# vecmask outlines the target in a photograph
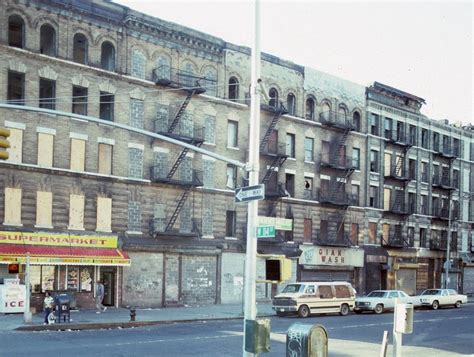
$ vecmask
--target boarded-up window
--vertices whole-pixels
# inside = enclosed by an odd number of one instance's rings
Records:
[[[21,206],[22,190],[18,188],[13,188],[5,187],[5,203],[4,224],[15,225],[21,225]]]
[[[12,162],[21,163],[22,161],[22,146],[23,134],[23,130],[19,129],[17,129],[9,128],[10,132],[10,136],[8,140],[10,144],[10,148],[8,149],[9,155],[9,157],[8,162]]]
[[[71,194],[70,197],[69,223],[69,229],[75,229],[84,230],[84,195],[79,195]]]
[[[376,239],[377,223],[371,222],[369,222],[368,231],[368,236],[369,240],[368,243],[370,244],[374,244],[376,243]]]
[[[336,285],[335,288],[336,294],[336,298],[350,298],[351,296],[350,291],[348,286],[342,285]]]
[[[305,218],[304,221],[304,234],[303,241],[306,242],[311,242],[312,238],[312,219],[310,218]]]
[[[50,134],[40,133],[38,135],[38,166],[53,167],[53,148],[54,136]]]
[[[389,238],[390,226],[389,224],[383,224],[382,231],[382,243],[388,244],[387,243],[389,242]]]
[[[356,223],[352,223],[351,228],[351,241],[354,246],[358,245],[359,229],[359,225]]]
[[[390,203],[391,189],[387,188],[384,188],[384,210],[389,210],[390,208]]]
[[[384,156],[384,174],[385,176],[389,176],[390,175],[391,167],[391,157],[392,157],[390,153],[385,153]]]
[[[98,169],[98,173],[110,175],[112,174],[112,160],[113,146],[108,144],[99,143],[99,152]]]
[[[48,192],[38,191],[37,193],[36,208],[36,226],[45,227],[52,227],[52,192]]]
[[[80,171],[84,171],[85,169],[85,144],[86,144],[85,140],[75,139],[71,139],[71,154],[70,165],[71,165],[70,169],[73,170]]]
[[[97,197],[97,226],[96,230],[102,232],[111,232],[111,223],[112,203],[112,199],[104,197]]]
[[[333,298],[332,287],[330,286],[321,285],[318,289],[319,297],[322,299],[331,299]]]

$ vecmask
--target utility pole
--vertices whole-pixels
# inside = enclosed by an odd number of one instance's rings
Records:
[[[32,323],[32,315],[30,309],[30,300],[31,296],[30,291],[30,255],[28,251],[26,258],[26,262],[25,281],[25,305],[24,318],[24,322],[28,324]]]
[[[446,256],[445,271],[444,288],[447,289],[448,287],[449,276],[450,260],[450,255],[451,235],[451,231],[452,209],[452,194],[451,191],[449,195],[448,216],[448,224],[447,243]]]
[[[259,150],[260,128],[260,94],[258,90],[258,81],[260,74],[260,0],[255,0],[254,25],[254,40],[252,48],[251,65],[251,84],[250,93],[251,97],[250,114],[249,149],[249,186],[258,185],[259,177]],[[256,260],[257,246],[256,233],[258,210],[258,200],[253,200],[248,203],[247,237],[246,250],[245,275],[244,306],[244,329],[243,356],[254,356],[254,354],[245,350],[246,341],[251,331],[247,331],[248,324],[246,322],[256,320]]]

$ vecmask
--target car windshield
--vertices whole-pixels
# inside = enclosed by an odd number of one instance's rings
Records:
[[[387,293],[388,292],[380,291],[373,291],[366,296],[368,297],[386,297]]]
[[[424,295],[438,295],[442,292],[440,290],[432,289],[428,290],[426,290],[421,294]]]
[[[303,292],[304,288],[304,285],[302,284],[290,284],[285,287],[282,292],[285,293],[292,293]]]

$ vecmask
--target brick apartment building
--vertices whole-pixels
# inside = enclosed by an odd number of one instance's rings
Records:
[[[234,188],[246,185],[246,173],[231,164],[149,135],[154,133],[242,162],[247,161],[250,69],[250,50],[188,28],[155,18],[108,1],[36,0],[5,1],[0,7],[0,103],[0,125],[10,129],[10,159],[0,165],[0,236],[14,245],[0,243],[0,279],[24,274],[8,272],[8,263],[23,262],[27,252],[36,260],[32,269],[34,297],[40,299],[45,290],[74,292],[79,306],[92,305],[94,281],[101,279],[106,282],[108,305],[161,306],[242,302],[245,255],[246,205],[234,203]],[[272,99],[261,108],[260,177],[266,188],[266,199],[259,204],[260,221],[276,224],[277,237],[258,240],[258,253],[275,254],[303,253],[293,260],[294,280],[342,280],[352,282],[360,293],[379,288],[401,288],[412,294],[425,288],[440,286],[450,226],[451,232],[452,285],[461,290],[474,290],[474,267],[471,262],[474,210],[474,130],[428,119],[420,112],[424,99],[377,82],[368,88],[267,54],[262,54],[262,78]],[[267,299],[276,292],[270,284],[257,284],[257,299]],[[258,276],[263,277],[263,261],[259,259]]]

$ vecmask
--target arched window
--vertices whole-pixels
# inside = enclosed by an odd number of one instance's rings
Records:
[[[44,54],[49,56],[56,57],[57,53],[56,52],[56,32],[54,28],[48,24],[42,24],[40,31],[40,53]]]
[[[101,50],[101,68],[110,71],[114,71],[115,69],[115,49],[112,43],[106,41],[102,43]]]
[[[237,78],[235,77],[231,77],[229,80],[228,95],[230,100],[235,101],[237,101],[239,98],[239,83]]]
[[[73,61],[78,63],[87,64],[88,60],[87,51],[88,53],[88,43],[87,39],[84,34],[78,33],[74,35],[73,42]]]
[[[294,95],[295,94],[289,93],[287,96],[287,108],[289,115],[295,115],[296,107],[296,99]]]
[[[205,84],[206,94],[213,96],[217,96],[217,74],[215,69],[213,68],[208,68],[205,74]]]
[[[327,102],[324,102],[321,106],[321,112],[320,117],[326,121],[330,119],[330,114],[331,108]]]
[[[307,98],[306,103],[306,119],[310,120],[314,120],[315,108],[315,102],[313,98]]]
[[[276,108],[278,107],[278,92],[275,88],[271,88],[269,91],[269,95],[270,99],[269,102],[269,106]]]
[[[182,68],[182,74],[180,79],[180,83],[186,86],[190,87],[194,87],[195,85],[195,73],[193,64],[189,62],[187,62],[183,64]]]
[[[338,115],[340,120],[345,120],[347,115],[347,112],[345,108],[341,106],[338,109]]]
[[[155,80],[167,80],[167,81],[171,80],[171,61],[169,57],[165,56],[159,56],[157,60],[156,65],[157,67],[155,71],[155,76],[156,76]]]
[[[13,47],[24,48],[25,36],[25,27],[23,19],[17,15],[10,15],[8,22],[8,37],[9,45]]]
[[[361,120],[360,113],[357,111],[356,110],[353,114],[353,125],[356,131],[360,132],[361,130]]]

